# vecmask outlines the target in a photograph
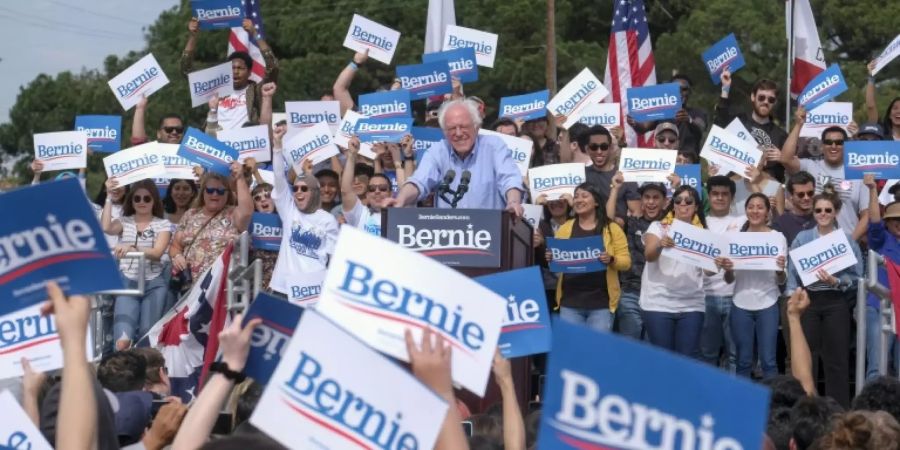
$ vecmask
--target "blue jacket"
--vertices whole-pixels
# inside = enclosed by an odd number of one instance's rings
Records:
[[[897,238],[888,232],[883,221],[875,223],[870,222],[868,226],[867,233],[869,248],[896,264],[900,264],[900,243]],[[882,265],[878,269],[878,280],[883,285],[890,288],[886,269]],[[877,296],[869,292],[867,299],[867,305],[880,310],[880,302]]]

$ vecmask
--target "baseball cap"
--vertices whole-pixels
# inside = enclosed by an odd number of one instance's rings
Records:
[[[679,137],[679,132],[677,127],[674,123],[668,122],[663,122],[658,124],[655,130],[655,134],[659,134],[664,131],[670,131],[674,133],[676,137]]]
[[[638,194],[642,195],[648,190],[655,190],[661,193],[662,196],[665,197],[667,196],[667,190],[665,186],[660,183],[655,183],[649,182],[641,185],[638,189]]]
[[[152,405],[153,393],[146,391],[129,391],[114,393],[118,403],[118,407],[115,411],[115,423],[116,431],[121,445],[129,445],[140,441],[141,437],[152,418]]]
[[[880,124],[874,123],[865,123],[860,126],[857,136],[864,135],[868,134],[877,136],[880,139],[884,139],[884,134],[883,129]]]

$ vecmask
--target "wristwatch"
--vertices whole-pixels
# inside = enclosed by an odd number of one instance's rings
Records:
[[[231,370],[226,363],[222,362],[215,362],[210,365],[209,371],[214,373],[218,373],[222,374],[225,378],[235,382],[236,384],[244,381],[247,377],[243,373]]]

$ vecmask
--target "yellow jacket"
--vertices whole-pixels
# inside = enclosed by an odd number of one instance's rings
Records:
[[[628,270],[631,265],[631,257],[629,252],[626,238],[622,229],[617,223],[610,221],[607,228],[602,232],[604,247],[607,253],[614,257],[614,261],[608,266],[605,272],[608,290],[610,311],[615,312],[621,294],[619,282],[618,272]],[[570,238],[574,225],[574,219],[570,219],[559,228],[555,234],[555,238]],[[563,291],[563,280],[564,274],[560,274],[557,285],[556,294],[556,308],[559,309]]]

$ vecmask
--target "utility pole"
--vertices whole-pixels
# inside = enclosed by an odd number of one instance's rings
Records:
[[[546,18],[547,16],[546,31],[547,38],[546,45],[546,69],[545,76],[546,86],[549,91],[551,97],[557,93],[557,63],[555,43],[555,0],[547,0],[547,9]]]

